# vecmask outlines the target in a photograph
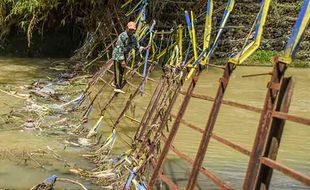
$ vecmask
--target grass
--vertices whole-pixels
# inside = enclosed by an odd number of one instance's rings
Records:
[[[310,68],[310,61],[298,60],[299,59],[295,60],[294,60],[291,66],[293,67],[304,68]]]
[[[279,53],[274,51],[264,50],[257,50],[253,55],[249,57],[248,61],[251,63],[266,64],[271,64],[272,62],[272,58],[275,56],[279,55]]]
[[[281,52],[265,50],[257,50],[254,54],[249,57],[242,65],[251,66],[253,65],[258,66],[260,65],[265,66],[271,66],[273,65],[273,61],[272,61],[274,56],[281,56]],[[292,65],[291,63],[290,67],[307,68],[310,68],[310,61],[297,59],[294,59]],[[217,59],[215,58],[212,62],[213,64],[224,65],[227,61],[229,59]]]
[[[273,62],[272,60],[274,56],[280,56],[282,55],[281,52],[272,51],[264,50],[259,50],[255,52],[247,61],[249,65],[254,64],[264,64],[262,65],[269,64],[273,64]],[[290,64],[291,67],[308,68],[310,67],[310,65],[308,60],[294,59],[292,63],[293,64]]]

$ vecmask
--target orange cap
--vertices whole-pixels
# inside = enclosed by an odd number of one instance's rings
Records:
[[[128,29],[136,30],[136,23],[131,21],[131,22],[128,23],[127,26]]]

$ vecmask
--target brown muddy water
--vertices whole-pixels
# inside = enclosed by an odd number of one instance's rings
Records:
[[[45,150],[48,145],[70,163],[86,169],[95,167],[80,156],[90,151],[89,149],[81,148],[65,147],[66,134],[48,135],[39,131],[11,130],[4,128],[0,125],[0,152],[21,152],[34,151],[39,149]],[[51,159],[43,169],[32,163],[26,163],[22,161],[1,156],[0,161],[0,188],[13,189],[28,189],[52,175],[74,179],[82,183],[89,189],[103,189],[70,173],[63,163]],[[310,176],[310,130],[308,126],[287,122],[285,128],[277,161]],[[236,189],[241,189],[248,161],[247,157],[211,139],[204,165],[214,173],[226,181]],[[253,142],[260,115],[223,105],[216,123],[214,132],[228,139],[241,144],[250,149]],[[6,85],[14,87],[30,84],[35,81],[54,77],[55,71],[49,70],[49,60],[31,59],[0,58],[0,85],[1,89]],[[271,67],[238,67],[234,73],[226,94],[225,99],[260,107],[262,107],[266,91],[266,86],[269,76],[264,76],[249,78],[241,78],[242,75],[270,71]],[[310,69],[289,68],[286,76],[293,75],[295,80],[295,89],[289,113],[300,116],[310,118]],[[173,144],[194,159],[201,138],[201,134],[182,125]],[[186,185],[191,168],[183,161],[170,152],[165,165],[165,171],[181,188]],[[212,103],[196,99],[192,99],[184,118],[189,122],[204,129]],[[221,70],[211,69],[202,74],[194,93],[215,96],[219,78],[222,74]],[[123,118],[115,146],[114,155],[126,150],[128,147],[124,141],[131,142],[125,133],[129,136],[133,134],[137,125]],[[270,189],[308,189],[310,188],[285,176],[278,172],[274,172]],[[25,101],[0,92],[0,117],[24,105]],[[119,96],[107,113],[103,124],[104,136],[108,136],[111,130],[111,118],[115,118],[119,114],[126,99],[126,96]],[[150,96],[138,96],[134,102],[137,106],[135,116],[138,120],[142,117],[143,111],[147,105]],[[202,189],[218,189],[205,176],[199,175],[198,186]],[[81,189],[76,185],[59,183],[56,189]],[[93,125],[99,117],[96,108],[90,119],[89,126]],[[104,92],[100,100],[101,106],[111,94],[111,90]],[[146,92],[151,93],[156,84],[149,82],[146,87]],[[174,108],[175,114],[182,100],[182,96],[180,96]],[[151,76],[157,79],[160,75],[160,70]],[[182,89],[186,89],[187,83]],[[10,126],[14,128],[19,126]],[[162,185],[160,188],[165,189]]]

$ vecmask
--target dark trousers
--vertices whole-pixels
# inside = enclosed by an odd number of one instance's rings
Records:
[[[124,61],[115,61],[114,59],[114,83],[117,89],[122,89],[123,87],[123,77],[125,70],[125,68],[121,66],[121,63]]]

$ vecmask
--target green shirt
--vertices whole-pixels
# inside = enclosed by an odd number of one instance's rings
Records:
[[[143,49],[144,48],[140,46],[138,41],[135,35],[129,36],[128,35],[126,31],[123,31],[118,37],[115,48],[113,49],[112,58],[113,60],[118,61],[123,61],[130,51],[133,48],[137,50],[142,51]]]

